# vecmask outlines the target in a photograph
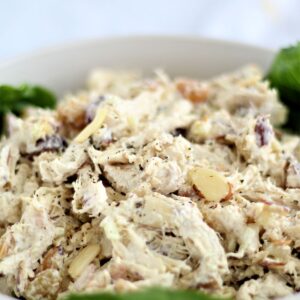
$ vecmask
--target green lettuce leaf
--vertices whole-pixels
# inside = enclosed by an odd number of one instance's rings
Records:
[[[297,133],[300,133],[300,42],[293,46],[282,49],[276,56],[266,77],[269,81],[272,87],[276,88],[282,101],[289,109],[289,115],[288,120],[284,127],[288,129]]]
[[[194,291],[180,290],[173,290],[158,288],[150,288],[145,290],[140,291],[121,294],[105,293],[81,294],[71,294],[66,297],[65,300],[219,300],[222,298],[218,298]]]
[[[0,135],[4,126],[5,114],[11,112],[17,115],[21,114],[24,108],[31,106],[35,106],[45,108],[54,108],[56,104],[56,98],[54,94],[46,88],[39,86],[33,86],[24,84],[18,87],[14,87],[9,85],[0,85]]]

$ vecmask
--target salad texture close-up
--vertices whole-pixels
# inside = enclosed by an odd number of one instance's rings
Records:
[[[275,299],[294,294],[300,289],[300,44],[279,51],[267,72],[252,64],[209,78],[201,79],[169,75],[167,70],[155,70],[151,76],[144,76],[139,71],[96,68],[91,71],[82,89],[65,95],[60,100],[50,89],[40,85],[0,85],[0,292],[20,299],[113,300],[214,300],[225,299],[250,300]]]

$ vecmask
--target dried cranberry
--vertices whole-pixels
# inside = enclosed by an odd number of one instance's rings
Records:
[[[269,144],[270,141],[273,135],[273,131],[272,128],[267,121],[265,117],[259,117],[257,120],[255,127],[255,132],[256,142],[259,147],[261,147]]]
[[[59,150],[59,149],[67,147],[67,143],[61,136],[57,135],[52,135],[50,136],[46,136],[46,137],[42,139],[38,139],[36,142],[36,148],[37,148],[36,152],[48,151],[52,151]]]
[[[63,255],[64,254],[64,250],[62,246],[61,245],[57,248],[58,250],[59,255]]]

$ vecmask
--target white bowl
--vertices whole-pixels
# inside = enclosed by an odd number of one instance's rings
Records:
[[[260,65],[263,70],[267,69],[274,55],[273,50],[233,42],[194,37],[162,36],[136,36],[132,37],[121,37],[84,41],[60,46],[20,57],[0,64],[0,83],[17,84],[25,82],[44,85],[52,89],[59,95],[78,88],[82,86],[89,71],[97,66],[113,68],[130,68],[139,69],[149,73],[158,67],[162,68],[172,75],[182,75],[201,78],[210,77],[217,74],[233,70],[245,64],[254,63]],[[296,295],[285,299],[291,300],[300,298]],[[11,299],[6,296],[0,295],[0,300]]]
[[[229,71],[248,63],[255,63],[266,69],[274,55],[271,50],[237,43],[192,37],[149,36],[145,37],[139,36],[137,37],[129,37],[113,38],[85,41],[60,46],[50,49],[44,50],[0,64],[0,82],[11,83],[19,83],[28,82],[44,84],[55,90],[60,94],[78,87],[82,85],[88,72],[96,66],[100,66],[116,68],[134,68],[143,70],[149,73],[156,67],[164,68],[168,72],[175,75],[185,75],[197,77],[209,77],[225,71]]]

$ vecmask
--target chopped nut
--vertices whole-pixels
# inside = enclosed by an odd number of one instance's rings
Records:
[[[78,277],[81,273],[94,259],[98,254],[100,251],[100,246],[95,244],[91,244],[86,247],[79,252],[79,253],[74,259],[71,263],[68,271],[72,278],[74,278]]]
[[[6,245],[5,243],[1,245],[0,248],[0,259],[4,258],[7,254],[8,252],[8,248],[7,243]]]
[[[198,103],[206,101],[209,93],[207,84],[206,83],[202,83],[195,80],[185,79],[177,79],[175,83],[177,89],[182,96],[188,99],[192,102],[194,103]]]
[[[227,181],[225,177],[219,173],[211,169],[204,168],[200,167],[196,167],[190,171],[189,176],[191,181],[196,189],[200,194],[204,198],[209,201],[213,201],[215,202],[223,200],[225,201],[229,199],[232,195],[232,190],[231,186]]]
[[[73,96],[67,96],[67,98],[60,104],[59,104],[57,108],[58,118],[63,124],[64,127],[67,127],[68,130],[72,130],[76,129],[79,130],[83,128],[86,124],[85,116],[86,110],[87,105],[89,101],[89,97],[84,93],[83,93],[75,97]]]
[[[105,109],[99,109],[93,121],[88,125],[79,133],[75,139],[75,142],[80,143],[84,142],[87,139],[100,128],[103,123],[105,119],[107,114],[107,110]]]
[[[52,266],[52,261],[51,261],[53,257],[56,253],[57,251],[57,247],[53,247],[55,248],[51,248],[45,255],[41,265],[41,270],[45,270],[51,268]]]
[[[208,138],[211,130],[211,124],[209,121],[205,120],[196,120],[192,125],[190,129],[190,135],[192,139],[198,142],[200,142]]]

